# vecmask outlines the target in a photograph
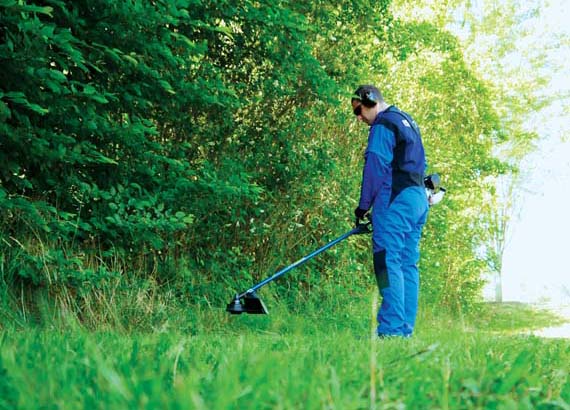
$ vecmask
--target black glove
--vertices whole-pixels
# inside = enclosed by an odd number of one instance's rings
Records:
[[[356,215],[357,220],[362,220],[368,212],[368,210],[364,210],[358,207],[354,210],[355,217]]]

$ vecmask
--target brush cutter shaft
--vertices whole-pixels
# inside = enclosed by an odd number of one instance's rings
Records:
[[[258,289],[288,272],[293,269],[303,264],[309,260],[347,238],[352,235],[357,234],[367,233],[369,232],[368,228],[369,224],[363,224],[355,226],[355,228],[330,242],[308,255],[279,271],[270,277],[257,284],[237,297],[241,298],[248,294],[254,293]]]

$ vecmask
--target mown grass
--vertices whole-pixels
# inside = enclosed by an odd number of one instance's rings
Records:
[[[72,319],[40,327],[4,328],[0,337],[0,409],[370,409],[570,409],[570,343],[566,340],[547,340],[513,333],[554,319],[551,315],[520,306],[509,305],[485,307],[473,316],[460,317],[422,310],[417,334],[410,340],[376,340],[370,336],[373,325],[371,302],[365,298],[339,309],[327,310],[309,309],[304,315],[292,314],[282,306],[274,306],[270,316],[245,316],[231,317],[221,310],[187,311],[188,328],[173,329],[167,325],[161,329],[133,332],[113,330],[88,331]]]

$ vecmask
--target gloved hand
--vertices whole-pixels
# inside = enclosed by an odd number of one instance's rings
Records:
[[[355,217],[356,215],[357,220],[362,220],[368,212],[368,210],[364,210],[358,207],[354,210]]]

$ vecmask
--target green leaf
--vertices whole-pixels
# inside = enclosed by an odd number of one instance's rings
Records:
[[[103,104],[105,104],[109,102],[103,95],[97,94],[96,95],[92,95],[90,98],[93,100]]]
[[[27,103],[25,106],[31,110],[38,113],[42,115],[47,114],[49,111],[49,109],[44,108],[40,106],[37,104],[31,103]]]
[[[0,121],[3,121],[10,118],[12,114],[10,109],[7,104],[1,101],[0,102]]]
[[[53,8],[48,6],[43,7],[39,6],[29,5],[20,5],[16,6],[11,6],[14,8],[20,11],[25,12],[30,12],[48,15],[48,16],[53,17]]]
[[[47,87],[55,94],[60,94],[62,88],[59,84],[58,82],[47,79],[44,82]]]
[[[11,99],[14,103],[18,103],[31,110],[38,113],[43,115],[49,112],[49,110],[42,107],[37,104],[32,103],[28,102],[24,93],[20,92],[10,92],[3,95],[7,98]]]
[[[89,154],[91,154],[92,158],[96,160],[97,163],[101,164],[105,164],[118,165],[118,163],[114,160],[98,152],[93,152],[93,151]]]
[[[138,60],[131,56],[126,54],[122,56],[124,59],[130,62],[135,66],[139,64]]]
[[[178,33],[171,32],[170,35],[174,37],[176,40],[184,42],[186,45],[193,49],[196,47],[196,43],[188,38],[188,37],[182,34]]]
[[[0,7],[10,8],[11,7],[17,4],[18,3],[14,0],[0,0]]]
[[[163,87],[164,90],[171,94],[176,94],[176,93],[172,87],[167,81],[163,80],[159,80],[159,84]]]
[[[85,85],[83,92],[84,94],[89,96],[93,95],[97,93],[97,90],[92,86],[88,84],[89,85]]]

